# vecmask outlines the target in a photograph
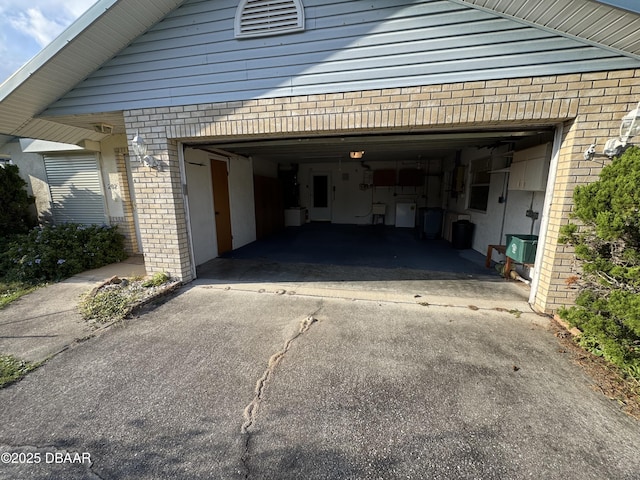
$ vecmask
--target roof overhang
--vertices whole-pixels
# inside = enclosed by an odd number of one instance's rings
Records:
[[[65,94],[139,36],[181,4],[184,0],[99,0],[54,40],[0,86],[0,135],[35,138],[73,144],[86,140],[101,141],[106,135],[99,131],[37,118],[46,107]]]
[[[493,13],[533,26],[581,41],[640,61],[640,13],[636,13],[593,0],[555,0],[551,2],[536,0],[523,0],[516,2],[509,0],[449,0],[462,5],[472,6]]]
[[[84,140],[100,141],[107,135],[98,129],[88,128],[88,118],[37,118],[48,106],[64,95],[152,26],[181,4],[184,0],[100,0],[58,37],[0,86],[0,146],[7,138],[18,137],[35,138],[77,145]],[[640,61],[640,14],[614,7],[592,0],[556,0],[545,2],[538,0],[449,0],[459,4],[481,9],[597,46]],[[89,118],[91,122],[117,124],[122,112],[97,112]]]

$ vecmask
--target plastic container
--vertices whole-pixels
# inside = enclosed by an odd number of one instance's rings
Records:
[[[538,237],[537,235],[516,234],[506,234],[506,255],[518,263],[530,264],[534,264],[537,249]]]
[[[419,208],[419,228],[420,238],[433,239],[441,238],[442,230],[442,226],[443,210],[439,208]]]
[[[467,220],[459,220],[452,223],[452,247],[458,249],[468,249],[472,248],[473,233],[475,225]]]

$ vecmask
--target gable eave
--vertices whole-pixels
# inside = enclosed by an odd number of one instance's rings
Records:
[[[517,3],[510,0],[448,0],[456,3],[490,12],[532,26],[586,43],[640,61],[640,14],[618,8],[592,0],[554,0],[554,2],[542,2],[538,0],[523,0]]]
[[[181,4],[185,0],[99,0],[51,43],[35,56],[0,86],[0,134],[22,136],[27,132],[40,131],[44,134],[47,129],[36,128],[39,122],[35,117],[55,101],[100,67],[122,49]],[[54,131],[66,138],[77,137],[80,133],[76,127],[66,127],[70,132]],[[60,141],[56,138],[46,138]]]
[[[91,130],[58,123],[53,119],[37,118],[52,104],[101,67],[112,57],[182,4],[184,0],[100,0],[55,40],[0,87],[0,134],[23,136],[75,143],[75,139],[92,138],[101,135]],[[640,62],[640,15],[589,0],[558,0],[544,3],[542,8],[538,0],[524,0],[515,8],[510,0],[447,0],[459,5],[480,10],[579,41]],[[572,12],[563,16],[555,14],[559,10]]]

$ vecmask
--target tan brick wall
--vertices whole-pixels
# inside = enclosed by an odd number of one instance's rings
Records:
[[[158,131],[154,121],[147,120],[147,115],[139,111],[125,112],[125,122],[129,131],[139,132],[149,146],[149,151],[163,166],[159,169],[154,169],[133,163],[132,176],[135,193],[140,234],[147,273],[165,272],[175,278],[190,281],[193,277],[190,261],[186,219],[176,141],[167,139],[166,133]]]
[[[583,152],[597,138],[601,148],[605,140],[617,134],[620,118],[635,106],[640,97],[640,70],[621,71],[468,82],[317,95],[313,95],[134,110],[124,112],[129,140],[138,131],[151,143],[150,150],[167,164],[165,171],[159,172],[140,169],[134,174],[135,189],[143,196],[139,202],[141,235],[148,264],[152,271],[162,268],[191,279],[183,203],[175,140],[210,138],[213,142],[242,137],[302,135],[322,135],[392,131],[430,131],[524,124],[566,124],[549,223],[549,239],[541,266],[540,285],[535,305],[541,310],[550,311],[572,300],[564,281],[572,271],[571,254],[557,244],[558,230],[566,221],[572,205],[571,196],[575,185],[595,180],[602,166],[601,159],[592,162],[583,160]]]

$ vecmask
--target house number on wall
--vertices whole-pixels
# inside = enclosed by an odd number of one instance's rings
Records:
[[[110,192],[111,201],[118,202],[122,201],[120,189],[119,177],[117,173],[109,173],[109,176],[107,184],[107,188]]]

